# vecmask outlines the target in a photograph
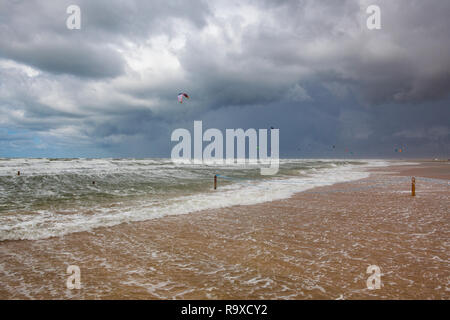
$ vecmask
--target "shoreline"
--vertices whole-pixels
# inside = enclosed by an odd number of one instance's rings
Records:
[[[430,167],[425,162],[418,165],[391,166],[371,169],[369,178],[319,187],[295,194],[290,198],[251,205],[229,207],[118,225],[44,240],[17,240],[0,243],[1,265],[0,281],[5,285],[0,290],[0,299],[30,298],[49,299],[310,299],[449,299],[450,295],[449,240],[450,227],[448,221],[449,187],[432,181],[418,180],[416,198],[409,195],[410,183],[406,177],[413,170],[425,178],[448,177],[446,164]],[[82,276],[82,290],[65,289],[66,266],[80,265]],[[370,291],[366,287],[366,267],[373,264],[379,265],[382,272],[382,289]]]
[[[390,168],[393,172],[393,174],[400,176],[413,176],[434,179],[446,180],[450,180],[450,161],[410,161],[417,164],[403,165],[396,165],[395,162],[390,166],[384,168]],[[376,172],[381,170],[383,168],[377,168],[370,171]]]
[[[349,161],[344,161],[345,165],[324,167],[316,171],[302,168],[287,176],[282,175],[278,178],[271,178],[267,179],[241,182],[237,179],[230,186],[227,181],[234,179],[224,176],[218,183],[219,187],[217,191],[212,190],[208,180],[211,176],[200,178],[204,186],[203,191],[187,195],[174,196],[167,199],[166,204],[148,206],[145,204],[152,201],[152,195],[146,195],[142,198],[137,198],[131,201],[118,199],[123,205],[119,205],[110,211],[93,210],[93,214],[86,214],[81,225],[75,215],[64,215],[64,208],[62,214],[56,215],[55,223],[50,222],[46,228],[46,218],[40,219],[42,212],[27,212],[32,219],[24,220],[21,225],[16,225],[2,234],[0,241],[17,240],[40,240],[63,236],[79,232],[89,232],[104,226],[112,227],[125,223],[131,223],[163,218],[167,216],[189,214],[206,210],[220,209],[237,205],[250,205],[290,198],[297,193],[313,189],[320,186],[332,185],[339,182],[346,182],[355,181],[368,176],[368,167],[383,167],[387,165],[385,161],[373,160],[358,160],[359,165]],[[319,159],[314,161],[308,159],[307,162],[317,162],[326,165],[327,161]],[[90,210],[87,208],[81,208],[82,213]],[[30,229],[21,226],[32,225]],[[50,209],[50,214],[58,209]],[[76,209],[72,209],[70,213],[76,213]],[[44,207],[43,214],[47,213]],[[23,199],[26,203],[29,199]],[[106,208],[110,208],[106,203]],[[51,220],[50,216],[47,220]]]

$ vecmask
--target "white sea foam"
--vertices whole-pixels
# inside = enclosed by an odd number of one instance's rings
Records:
[[[223,186],[219,180],[219,191],[206,190],[186,195],[167,197],[163,200],[158,201],[151,197],[137,199],[131,203],[91,208],[90,214],[82,210],[69,214],[62,214],[50,208],[37,210],[32,213],[18,215],[9,213],[0,215],[0,240],[15,240],[24,239],[33,240],[65,235],[76,232],[90,231],[98,227],[110,227],[126,222],[144,221],[171,215],[179,215],[207,209],[214,209],[238,205],[249,205],[292,197],[293,193],[301,192],[319,186],[331,185],[336,183],[361,179],[369,176],[365,169],[370,166],[387,166],[388,162],[364,160],[368,165],[336,165],[332,159],[321,162],[333,164],[321,169],[306,170],[307,174],[299,176],[281,176],[264,180],[235,180]],[[109,159],[93,160],[73,160],[61,161],[55,165],[45,159],[34,159],[24,161],[19,164],[30,163],[33,168],[33,174],[59,174],[63,171],[77,172],[79,174],[89,174],[90,168],[95,168],[95,173],[117,170],[129,174],[142,171],[135,168],[137,163],[145,166],[147,175],[151,169],[151,176],[154,180],[154,175],[172,177],[162,169],[166,166],[173,166],[166,160],[120,160],[125,163],[115,167],[114,160]],[[187,179],[195,179],[196,172],[187,171],[183,168],[174,167],[178,174]],[[7,165],[3,164],[0,168],[0,175],[17,167],[17,163],[11,163]],[[283,160],[286,165],[300,160]],[[211,179],[204,183],[211,184]]]

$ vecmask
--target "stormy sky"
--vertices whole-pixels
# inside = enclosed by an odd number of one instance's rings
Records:
[[[177,128],[193,129],[193,120],[203,120],[203,128],[246,128],[266,129],[272,126],[280,129],[280,156],[285,157],[348,157],[367,158],[450,157],[450,0],[382,0],[202,1],[60,0],[56,1],[0,0],[0,157],[169,157],[173,144],[170,140],[171,132]],[[368,30],[366,7],[376,3],[381,9],[381,30]],[[69,30],[66,25],[68,6],[74,4],[81,8],[81,30]],[[192,98],[181,105],[177,102],[178,92],[187,92]]]

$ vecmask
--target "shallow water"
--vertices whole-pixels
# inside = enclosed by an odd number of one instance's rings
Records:
[[[126,223],[112,227],[100,227],[88,232],[71,233],[64,236],[41,240],[1,241],[0,246],[0,298],[59,299],[63,298],[98,299],[450,299],[450,224],[449,215],[450,196],[448,184],[429,179],[417,179],[417,196],[410,197],[410,178],[373,173],[369,178],[347,183],[330,185],[299,193],[288,199],[247,206],[236,206],[181,215],[173,215],[136,223]],[[68,265],[77,265],[81,271],[81,290],[68,290],[65,284],[69,276],[66,272]],[[367,268],[372,264],[381,268],[381,289],[367,290]]]
[[[92,230],[99,227],[113,226],[124,222],[143,221],[170,215],[184,214],[201,210],[219,208],[237,205],[253,204],[287,198],[297,192],[320,186],[367,177],[365,170],[368,166],[382,166],[387,164],[383,161],[307,160],[281,160],[279,173],[273,176],[261,176],[258,167],[217,166],[197,165],[175,165],[168,159],[0,159],[0,241],[26,239],[33,240]],[[218,181],[220,192],[213,192],[213,176],[216,174],[220,175]],[[21,175],[16,174],[20,169]]]

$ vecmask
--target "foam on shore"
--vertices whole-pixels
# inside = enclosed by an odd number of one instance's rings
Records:
[[[289,174],[284,173],[272,178],[264,179],[234,178],[229,181],[219,181],[219,190],[213,192],[210,188],[212,180],[205,180],[201,172],[194,172],[189,168],[177,167],[166,161],[146,160],[132,160],[114,168],[114,160],[75,160],[57,161],[54,166],[48,166],[48,160],[40,159],[34,161],[35,167],[34,174],[45,181],[42,185],[51,183],[60,184],[67,189],[65,193],[76,192],[77,186],[71,186],[72,180],[78,183],[80,173],[85,174],[91,170],[95,171],[89,176],[108,177],[113,184],[116,178],[120,185],[129,184],[116,195],[111,189],[112,194],[102,195],[100,204],[92,204],[89,208],[83,202],[83,197],[89,198],[90,195],[77,194],[73,195],[73,207],[70,199],[64,199],[65,194],[51,188],[39,188],[35,190],[26,190],[26,183],[21,187],[28,192],[35,192],[46,198],[61,197],[65,204],[55,209],[51,202],[40,210],[38,205],[21,213],[5,212],[0,216],[0,240],[35,240],[64,235],[76,232],[90,231],[99,227],[110,227],[123,223],[141,221],[172,215],[186,214],[197,211],[227,207],[237,205],[248,205],[288,198],[295,194],[315,187],[330,185],[336,183],[361,179],[370,176],[366,169],[369,167],[389,165],[384,161],[371,161],[346,163],[341,160],[321,160],[320,165],[301,166],[299,170],[293,165],[306,160],[284,160],[281,165],[289,168]],[[193,184],[192,189],[198,188],[197,192],[186,191],[163,193],[145,193],[146,189],[133,191],[133,184],[145,179],[165,179],[166,175],[172,184],[166,188],[176,188],[178,183],[197,183],[197,180],[208,187],[202,188]],[[144,170],[139,165],[144,165],[148,176],[136,175]],[[212,177],[212,168],[207,167],[205,176]],[[103,186],[86,186],[96,192]],[[175,173],[183,178],[178,180],[168,174]],[[121,174],[109,176],[115,168]],[[123,193],[131,193],[131,198],[123,197]],[[61,186],[53,186],[56,190]]]

